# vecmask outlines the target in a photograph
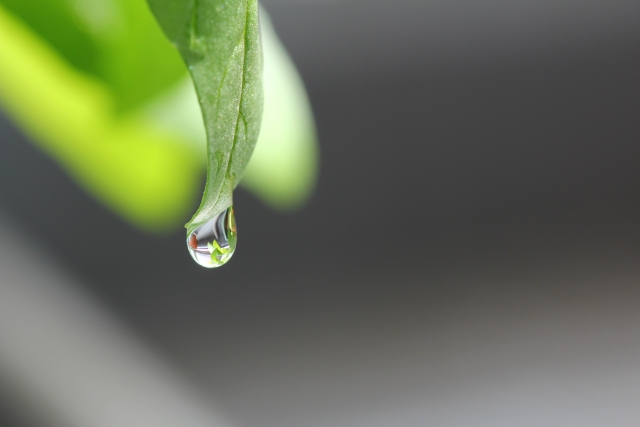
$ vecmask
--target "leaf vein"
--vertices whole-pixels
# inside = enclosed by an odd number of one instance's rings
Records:
[[[245,125],[245,135],[246,133],[246,120],[242,112],[242,106],[244,93],[245,77],[245,66],[247,62],[247,43],[248,45],[247,37],[248,35],[247,28],[249,24],[249,0],[245,4],[245,19],[243,32],[241,38],[236,46],[243,45],[243,52],[240,87],[240,95],[238,105],[238,110],[230,153],[224,169],[223,177],[230,177],[229,173],[230,165],[233,161],[233,157],[238,141],[239,126],[241,122]],[[215,206],[216,205],[221,195],[221,191],[217,194]],[[218,105],[221,98],[219,92],[218,97]],[[228,69],[228,66],[225,70],[225,76]],[[234,180],[233,184],[235,187],[236,183]],[[221,81],[221,85],[219,89],[223,86]]]

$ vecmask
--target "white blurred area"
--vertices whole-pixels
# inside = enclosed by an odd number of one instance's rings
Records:
[[[186,380],[159,355],[149,348],[110,313],[82,291],[71,277],[56,267],[38,246],[36,237],[16,231],[0,217],[0,406],[18,425],[74,427],[145,427],[229,427],[233,425],[224,420],[204,393]]]
[[[312,313],[297,317],[295,327],[272,321],[249,346],[254,352],[233,355],[223,348],[209,348],[206,342],[190,362],[202,374],[197,384],[191,383],[103,307],[83,293],[69,276],[51,264],[46,254],[32,247],[33,236],[19,232],[0,218],[0,408],[19,425],[84,427],[141,426],[223,427],[240,426],[271,427],[383,427],[452,426],[636,427],[640,421],[640,286],[640,265],[634,257],[610,259],[598,257],[568,268],[552,269],[501,282],[485,283],[481,275],[463,273],[442,280],[439,286],[452,288],[432,301],[414,301],[395,308],[396,297],[390,298],[389,307],[373,307],[351,319],[340,313],[329,321]],[[367,277],[368,284],[416,282],[416,287],[429,285],[406,266],[389,277]],[[219,416],[218,406],[231,416],[231,424]],[[223,402],[213,401],[212,396],[229,395]],[[475,289],[464,296],[456,293],[461,289]]]

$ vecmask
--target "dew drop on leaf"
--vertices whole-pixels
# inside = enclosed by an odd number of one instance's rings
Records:
[[[232,256],[236,248],[237,240],[237,232],[233,207],[230,207],[225,210],[194,230],[187,239],[187,245],[189,252],[194,260],[201,266],[209,268],[213,268],[221,266],[227,263]]]

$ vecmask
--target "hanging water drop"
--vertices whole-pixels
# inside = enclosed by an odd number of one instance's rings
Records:
[[[189,252],[194,260],[202,266],[209,268],[214,268],[224,265],[232,256],[236,248],[237,240],[237,232],[233,207],[230,207],[212,218],[204,224],[194,230],[187,238],[187,245]]]

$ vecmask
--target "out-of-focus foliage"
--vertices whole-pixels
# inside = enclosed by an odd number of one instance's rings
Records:
[[[125,111],[140,105],[184,76],[185,68],[177,52],[165,39],[144,1],[134,0],[0,0],[0,4],[49,44],[68,64],[77,70],[94,76],[107,86],[118,111]]]
[[[264,58],[264,111],[260,136],[252,157],[241,184],[259,196],[266,202],[277,208],[286,209],[297,207],[306,200],[315,186],[318,161],[318,152],[313,114],[302,82],[295,67],[284,48],[280,43],[266,14],[262,12],[261,23]]]
[[[205,162],[202,117],[184,66],[176,51],[164,37],[143,0],[0,0],[0,105],[40,147],[58,161],[77,182],[113,210],[140,227],[153,231],[175,226],[184,221],[198,194]],[[299,204],[310,193],[315,175],[315,144],[313,123],[303,89],[287,55],[270,55],[282,48],[273,34],[264,34],[265,52],[265,121],[256,152],[246,172],[248,188],[277,208]],[[275,67],[290,72],[289,78],[279,74],[270,77],[269,69]],[[284,89],[272,90],[279,80]]]
[[[135,112],[118,112],[118,96],[107,81],[73,66],[12,14],[0,8],[0,98],[4,108],[38,145],[52,156],[83,186],[103,202],[134,223],[151,230],[160,229],[174,224],[183,218],[196,194],[201,163],[194,151],[186,150],[179,136],[158,131],[150,122],[137,118]],[[162,42],[162,34],[157,32],[158,40]]]

